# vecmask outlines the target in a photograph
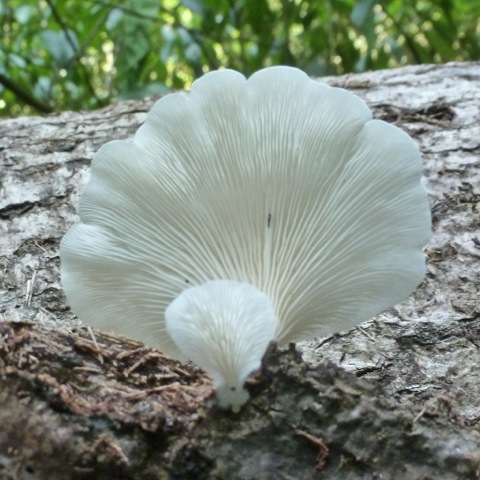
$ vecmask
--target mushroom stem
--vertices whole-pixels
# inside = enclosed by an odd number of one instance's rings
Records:
[[[215,280],[184,290],[167,308],[165,314],[167,330],[180,351],[212,376],[220,406],[231,407],[235,411],[248,400],[249,396],[243,386],[248,375],[259,368],[261,359],[270,341],[274,340],[276,319],[271,301],[265,294],[252,285],[228,280]]]

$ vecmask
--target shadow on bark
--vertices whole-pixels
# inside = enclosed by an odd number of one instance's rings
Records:
[[[0,323],[1,340],[0,447],[0,471],[5,479],[253,479],[341,479],[376,478],[389,479],[480,478],[480,435],[462,424],[448,408],[435,412],[420,410],[412,404],[399,405],[386,398],[378,385],[346,372],[332,363],[325,363],[314,368],[304,363],[294,346],[283,352],[271,346],[263,362],[262,371],[247,381],[252,398],[239,414],[217,409],[209,378],[193,366],[181,364],[132,341],[82,331],[77,334],[65,334],[40,328],[28,323]]]

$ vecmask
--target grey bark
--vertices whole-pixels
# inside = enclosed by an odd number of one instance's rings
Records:
[[[237,415],[217,410],[212,403],[210,381],[193,367],[181,366],[138,345],[96,334],[97,345],[69,310],[59,284],[58,243],[68,226],[76,220],[77,201],[87,178],[91,156],[107,140],[131,137],[154,101],[124,102],[99,111],[0,120],[0,265],[0,416],[0,474],[7,478],[145,478],[292,479],[296,478],[361,479],[480,478],[480,352],[480,307],[477,300],[480,283],[480,63],[412,67],[325,79],[328,83],[350,89],[367,101],[377,117],[398,124],[419,143],[425,163],[425,181],[430,196],[435,232],[427,248],[428,275],[412,298],[357,328],[298,346],[303,362],[293,351],[268,353],[261,375],[251,380],[252,401]]]

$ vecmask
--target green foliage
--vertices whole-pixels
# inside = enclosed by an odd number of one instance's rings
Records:
[[[171,89],[188,88],[193,79],[212,69],[223,67],[234,68],[248,75],[264,66],[282,64],[298,66],[313,75],[337,74],[392,67],[415,63],[438,63],[455,60],[480,60],[480,2],[469,0],[325,0],[126,0],[122,1],[94,0],[0,0],[1,33],[0,41],[0,116],[77,109],[99,108],[116,98],[136,98],[163,93]]]

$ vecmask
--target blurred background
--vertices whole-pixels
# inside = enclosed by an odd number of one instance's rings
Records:
[[[280,64],[297,66],[314,76],[332,75],[416,64],[480,60],[480,0],[356,0],[129,0],[119,1],[97,0],[0,0],[0,116],[14,116],[62,111],[99,108],[117,99],[130,99],[165,93],[171,90],[188,88],[193,80],[209,70],[225,67],[236,69],[248,75],[262,67]]]

